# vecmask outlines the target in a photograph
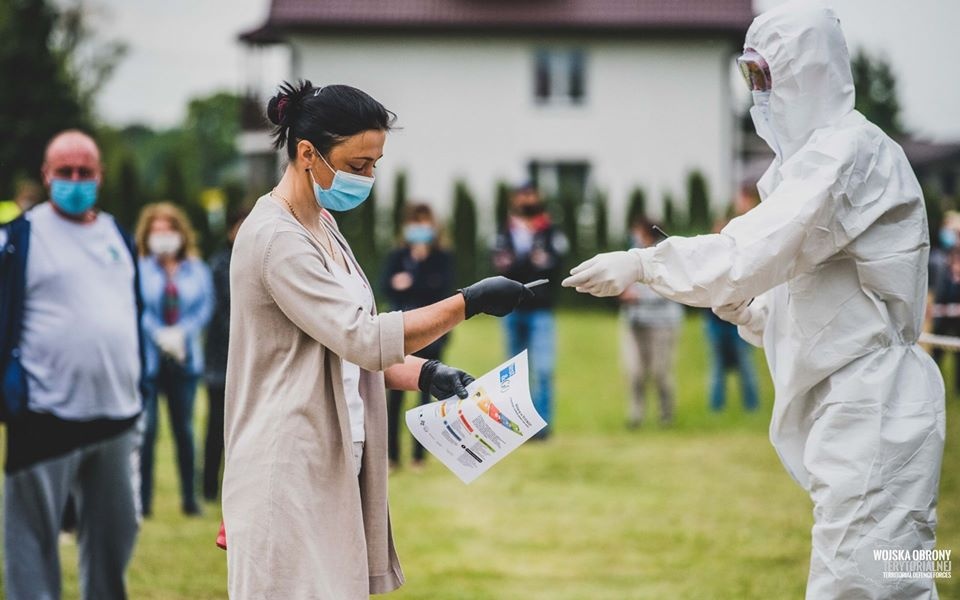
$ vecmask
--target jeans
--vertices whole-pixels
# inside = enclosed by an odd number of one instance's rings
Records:
[[[546,438],[553,426],[553,375],[555,367],[556,344],[555,337],[555,318],[551,309],[538,309],[536,310],[515,310],[503,319],[509,354],[511,357],[527,349],[533,383],[532,400],[537,411],[547,423],[547,427],[540,431],[536,437]]]
[[[739,375],[744,408],[749,411],[757,410],[758,404],[757,382],[753,360],[753,347],[739,336],[736,326],[709,315],[706,324],[707,332],[711,347],[711,367],[710,406],[713,411],[719,411],[724,408],[726,399],[725,378],[728,367],[737,369]]]
[[[143,515],[150,516],[152,509],[154,459],[158,421],[158,395],[162,392],[167,400],[171,427],[174,437],[180,484],[182,510],[188,514],[196,514],[199,510],[194,492],[195,456],[193,418],[195,395],[198,377],[188,372],[185,367],[165,358],[161,363],[157,374],[146,381],[148,392],[145,398],[145,424],[144,439],[141,454],[141,498]]]
[[[209,411],[205,439],[203,473],[203,493],[206,500],[216,500],[220,481],[220,475],[224,446],[224,409],[225,389],[224,385],[217,385],[207,384]]]

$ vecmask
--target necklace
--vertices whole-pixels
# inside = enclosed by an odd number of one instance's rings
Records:
[[[322,225],[321,226],[324,230],[324,237],[326,240],[326,244],[305,224],[294,209],[291,203],[282,195],[277,192],[275,187],[270,194],[283,201],[293,216],[311,235],[315,239],[325,248],[336,263],[340,255],[335,247],[330,235]]]

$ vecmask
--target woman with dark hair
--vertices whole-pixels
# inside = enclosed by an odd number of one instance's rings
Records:
[[[403,222],[401,243],[387,257],[381,279],[381,288],[388,297],[392,310],[411,310],[432,304],[449,295],[453,287],[454,275],[452,254],[441,246],[439,229],[431,208],[426,204],[414,204],[406,208]],[[404,390],[391,390],[388,399],[388,459],[391,467],[400,467],[399,433],[404,395]],[[448,336],[444,335],[416,353],[417,357],[440,360]],[[413,464],[415,468],[421,466],[426,455],[423,447],[413,438]],[[426,404],[431,400],[428,392],[420,392],[420,404]]]
[[[297,85],[284,84],[268,105],[268,117],[276,126],[276,146],[286,148],[289,163],[277,186],[259,199],[237,234],[231,264],[231,316],[225,403],[226,460],[222,496],[228,553],[228,585],[230,598],[313,598],[352,600],[396,589],[404,581],[391,537],[387,500],[386,389],[427,390],[436,397],[465,396],[470,375],[436,361],[411,356],[473,314],[506,315],[531,293],[519,283],[502,277],[485,279],[450,297],[418,310],[377,314],[371,288],[329,210],[346,211],[366,200],[394,115],[366,93],[345,85],[316,88],[305,80]]]

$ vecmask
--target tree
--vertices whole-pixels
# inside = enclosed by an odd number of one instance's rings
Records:
[[[607,227],[609,219],[607,213],[607,197],[603,194],[598,193],[593,200],[594,220],[594,225],[596,228],[596,234],[595,239],[597,247],[597,252],[606,252],[610,247],[610,241],[608,237]]]
[[[664,195],[663,206],[663,226],[667,233],[671,235],[675,234],[680,229],[680,225],[678,217],[676,213],[673,197],[669,192]]]
[[[509,211],[511,190],[509,184],[503,181],[497,183],[495,195],[495,230],[504,227],[507,221]]]
[[[98,38],[96,28],[93,24],[91,16],[97,17],[96,9],[92,10],[90,4],[77,0],[69,4],[62,2],[54,37],[55,50],[60,55],[68,76],[75,90],[85,114],[89,117],[93,117],[95,96],[107,81],[128,51],[126,44],[117,40],[103,40]]]
[[[459,287],[475,282],[478,262],[477,243],[477,220],[475,204],[465,182],[457,180],[454,191],[454,204],[452,229],[455,248],[455,254],[456,276]]]
[[[407,203],[407,182],[406,173],[402,171],[398,171],[395,178],[394,185],[394,190],[392,214],[393,236],[400,235]]]
[[[710,212],[708,194],[706,181],[703,175],[700,171],[696,170],[689,174],[687,182],[688,204],[688,224],[691,229],[698,232],[709,231],[711,226],[710,219]]]
[[[855,108],[889,135],[896,137],[905,134],[900,121],[900,107],[898,96],[896,78],[889,63],[883,58],[872,58],[860,48],[851,61],[851,65],[856,93]]]
[[[88,129],[91,124],[62,53],[58,52],[54,43],[57,13],[43,0],[0,1],[0,111],[0,190],[0,198],[12,195],[14,182],[21,177],[38,178],[45,147],[54,134],[68,128]]]
[[[135,226],[140,210],[146,203],[142,195],[137,167],[133,156],[128,152],[122,156],[119,165],[118,179],[115,188],[117,192],[115,206],[112,213],[122,225],[130,230]]]
[[[365,272],[371,275],[379,271],[379,258],[376,231],[376,209],[377,201],[376,186],[374,186],[368,198],[358,207],[349,211],[339,213],[335,215],[341,231],[349,243],[357,260]]]
[[[235,143],[240,130],[240,119],[242,98],[234,93],[219,92],[209,96],[191,99],[188,105],[186,118],[182,127],[190,147],[196,148],[197,153],[200,184],[206,187],[219,185],[224,178],[225,171],[239,161],[239,154]]]
[[[646,215],[646,199],[644,190],[638,186],[631,193],[629,198],[626,222],[626,227],[628,231],[636,219]]]

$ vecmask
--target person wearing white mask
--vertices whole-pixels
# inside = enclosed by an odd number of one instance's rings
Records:
[[[874,550],[921,551],[935,548],[936,508],[945,432],[944,385],[935,363],[917,344],[925,307],[929,235],[922,192],[901,147],[854,109],[854,90],[847,47],[836,14],[818,2],[793,2],[758,16],[749,29],[739,64],[755,96],[751,115],[758,131],[777,155],[758,185],[763,202],[753,210],[731,221],[720,233],[690,238],[671,237],[653,248],[598,255],[573,269],[563,285],[599,296],[615,295],[635,281],[645,282],[666,297],[694,306],[713,306],[719,316],[738,325],[742,337],[764,348],[777,393],[769,435],[786,468],[813,500],[812,549],[807,599],[937,598],[934,581],[928,577],[885,579],[886,563],[875,558]]]
[[[193,516],[201,513],[194,491],[195,453],[193,417],[197,384],[204,371],[204,354],[201,344],[201,335],[211,316],[214,304],[214,292],[209,268],[199,257],[192,228],[184,212],[171,203],[156,203],[144,208],[137,223],[136,237],[140,253],[141,291],[144,303],[142,323],[146,341],[145,398],[144,402],[145,428],[141,460],[141,498],[143,515],[151,516],[153,505],[154,454],[158,422],[158,396],[162,393],[167,401],[171,426],[174,436],[181,493],[181,508],[184,514]]]

